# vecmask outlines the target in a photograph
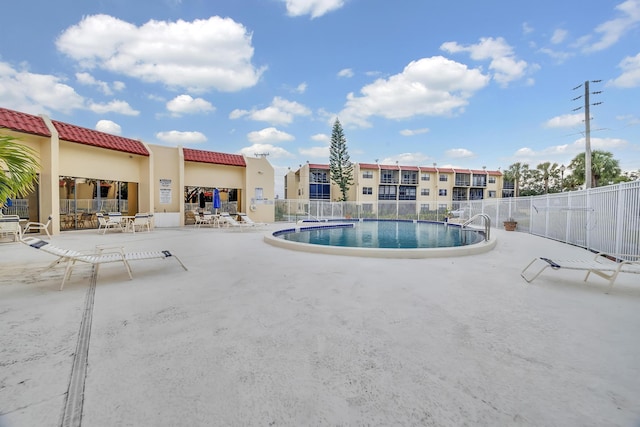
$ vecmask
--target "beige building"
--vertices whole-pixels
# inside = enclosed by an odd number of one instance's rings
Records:
[[[503,197],[504,186],[502,173],[498,171],[461,169],[431,167],[355,163],[354,168],[354,183],[348,191],[348,200],[362,206],[363,212],[376,212],[378,205],[392,201],[403,202],[407,205],[415,205],[415,212],[435,211],[449,209],[454,210],[459,208],[462,201],[488,199]],[[296,171],[289,171],[285,177],[285,199],[336,201],[342,196],[339,187],[330,181],[330,165],[306,163]]]
[[[274,222],[274,169],[265,158],[252,158],[239,155],[184,148],[154,145],[53,120],[44,115],[36,116],[11,110],[0,108],[0,134],[12,136],[38,153],[40,161],[39,179],[35,192],[4,204],[3,212],[17,214],[30,221],[46,222],[48,216],[53,213],[52,232],[97,227],[95,212],[119,212],[130,215],[140,212],[153,213],[155,226],[179,226],[185,223],[185,211],[200,208],[211,210],[214,191],[218,190],[222,204],[219,211],[248,212],[253,219],[262,222]]]

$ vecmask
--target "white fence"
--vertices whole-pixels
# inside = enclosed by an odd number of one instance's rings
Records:
[[[619,254],[640,255],[640,180],[621,184],[584,190],[559,193],[530,197],[489,199],[472,201],[441,202],[436,200],[428,201],[380,201],[372,203],[338,202],[307,200],[276,200],[276,221],[295,221],[301,219],[311,219],[366,218],[444,221],[447,211],[454,210],[463,219],[468,219],[479,213],[490,215],[492,227],[501,227],[505,220],[512,218],[518,222],[517,231],[526,232],[564,242],[591,250]]]

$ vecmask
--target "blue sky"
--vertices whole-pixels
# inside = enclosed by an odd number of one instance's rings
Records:
[[[276,192],[282,196],[282,175],[305,162],[328,163],[330,130],[336,115],[344,126],[351,161],[468,168],[505,169],[517,160],[534,166],[546,161],[568,164],[584,147],[584,110],[572,111],[583,105],[584,88],[572,89],[587,80],[602,80],[591,84],[591,103],[603,102],[591,108],[591,147],[612,152],[624,171],[640,170],[640,0],[586,2],[582,0],[488,1],[366,0],[60,0],[53,2],[25,0],[3,3],[3,22],[0,28],[0,106],[51,118],[152,143],[250,155],[265,153],[276,170]]]

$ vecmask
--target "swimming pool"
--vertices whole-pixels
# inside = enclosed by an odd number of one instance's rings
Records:
[[[344,255],[389,258],[422,258],[469,255],[488,251],[495,246],[496,240],[485,241],[483,233],[476,229],[462,228],[457,225],[448,225],[440,223],[420,221],[371,221],[367,220],[344,223],[314,223],[302,224],[296,227],[277,231],[264,237],[266,242],[275,246],[301,251]]]

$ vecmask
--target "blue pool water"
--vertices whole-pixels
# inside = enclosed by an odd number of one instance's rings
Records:
[[[286,240],[317,245],[365,248],[388,248],[408,249],[458,247],[477,243],[483,240],[483,234],[474,230],[464,229],[457,226],[447,226],[440,223],[401,221],[364,221],[354,223],[354,226],[315,226],[308,224],[308,229],[302,228],[298,231],[294,230],[283,230],[273,235]]]

